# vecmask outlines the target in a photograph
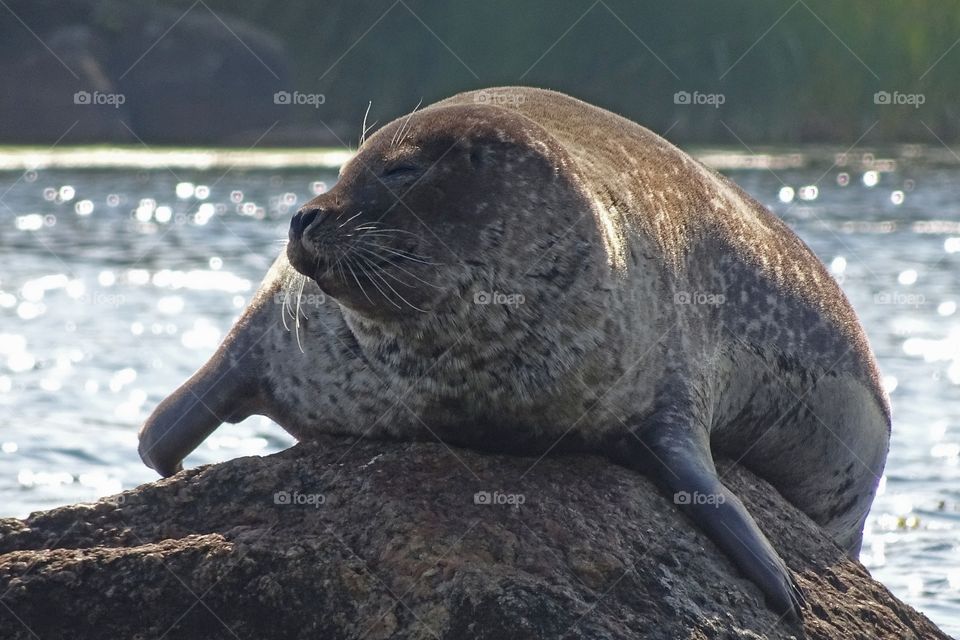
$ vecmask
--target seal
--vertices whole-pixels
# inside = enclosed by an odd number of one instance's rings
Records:
[[[510,87],[461,94],[391,122],[362,143],[332,189],[305,204],[292,219],[285,254],[278,257],[252,301],[210,361],[158,406],[140,431],[140,455],[147,465],[168,476],[215,427],[256,413],[268,416],[300,440],[323,434],[439,441],[469,447],[539,456],[562,450],[599,452],[652,478],[764,593],[772,609],[800,617],[803,595],[783,562],[737,497],[724,486],[713,456],[731,457],[768,481],[855,557],[888,450],[891,412],[869,344],[846,298],[816,256],[784,223],[729,181],[648,130],[624,118],[556,92]]]

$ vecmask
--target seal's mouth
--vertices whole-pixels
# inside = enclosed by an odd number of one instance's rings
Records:
[[[436,286],[428,265],[437,264],[423,253],[423,239],[413,231],[385,223],[373,216],[361,219],[362,210],[352,214],[339,209],[305,208],[295,215],[291,221],[286,253],[290,265],[298,272],[314,281],[324,293],[359,312],[381,313],[384,308],[422,310]]]
[[[314,281],[324,293],[336,297],[357,284],[353,280],[349,266],[342,259],[338,261],[332,252],[324,252],[320,254],[315,254],[309,251],[299,243],[295,245],[288,243],[287,252],[288,260],[293,268],[301,274]],[[366,280],[360,272],[355,269],[358,278]]]
[[[332,268],[332,264],[327,264],[323,256],[313,256],[303,245],[300,238],[295,239],[291,238],[288,242],[286,249],[287,258],[293,268],[300,273],[312,279],[316,279],[317,274],[325,272]]]
[[[301,241],[288,243],[287,250],[288,261],[295,270],[314,281],[327,294],[337,298],[347,295],[360,295],[366,297],[379,291],[389,296],[391,292],[401,295],[401,285],[410,286],[420,278],[411,272],[411,260],[406,250],[400,247],[386,247],[376,252],[361,245],[345,244],[334,246],[324,246],[318,251],[309,250]]]

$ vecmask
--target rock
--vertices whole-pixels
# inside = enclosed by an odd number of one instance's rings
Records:
[[[197,140],[220,141],[229,135],[245,146],[257,144],[281,120],[291,116],[293,107],[275,103],[274,93],[291,88],[289,65],[283,46],[278,38],[230,16],[220,16],[201,3],[185,14],[182,10],[157,8],[146,11],[142,5],[130,3],[124,6],[122,28],[118,32],[111,49],[110,67],[117,78],[118,89],[126,96],[132,115],[132,127],[142,139],[163,143],[196,144]]]
[[[15,2],[11,13],[26,15],[36,36],[12,19],[0,27],[0,35],[15,42],[0,42],[0,67],[5,89],[0,95],[0,139],[7,143],[38,143],[55,144],[90,142],[208,144],[226,141],[247,147],[259,144],[282,121],[294,120],[297,106],[276,104],[275,92],[292,89],[290,58],[278,37],[244,21],[216,13],[204,3],[177,9],[142,3],[126,3],[113,0],[71,0],[68,12],[54,5],[41,12],[32,11],[26,1]]]
[[[4,79],[4,89],[0,94],[0,137],[5,143],[66,142],[108,140],[133,143],[134,137],[122,123],[131,121],[127,104],[118,104],[121,99],[113,99],[110,104],[94,102],[93,96],[115,96],[118,90],[103,65],[106,48],[95,33],[85,26],[57,28],[44,36],[49,50],[37,41],[25,41],[7,56],[0,58],[0,74]]]
[[[74,505],[0,522],[0,626],[4,637],[142,638],[488,638],[494,640],[568,638],[689,638],[924,639],[947,638],[929,620],[898,600],[823,536],[815,524],[785,501],[771,487],[735,464],[720,464],[721,472],[797,575],[808,602],[802,627],[778,619],[763,603],[761,594],[645,478],[596,456],[551,456],[542,460],[485,454],[428,443],[395,443],[327,438],[263,458],[250,457],[188,471],[89,505]]]

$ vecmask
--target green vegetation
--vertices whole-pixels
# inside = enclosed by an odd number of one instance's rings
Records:
[[[231,16],[272,33],[283,40],[296,72],[295,90],[323,93],[327,101],[318,109],[304,108],[297,116],[306,122],[322,120],[339,131],[357,131],[368,101],[373,100],[372,118],[380,121],[461,90],[503,84],[528,84],[558,89],[620,112],[676,139],[731,142],[854,141],[869,130],[867,139],[936,142],[935,135],[950,141],[960,137],[960,3],[955,0],[810,0],[759,2],[744,0],[683,0],[676,2],[613,0],[491,0],[473,3],[444,0],[281,2],[266,0],[163,0],[173,11],[207,12],[206,5],[229,23]],[[108,1],[12,2],[25,21],[77,20],[80,4],[90,8],[84,19],[106,30],[112,28]],[[722,106],[674,104],[676,91],[724,94]],[[876,91],[922,96],[922,106],[875,104]],[[23,29],[11,19],[0,28],[0,33]]]
[[[746,141],[855,140],[877,122],[870,139],[935,141],[927,126],[943,138],[956,139],[960,133],[960,44],[960,4],[954,0],[817,0],[758,2],[745,0],[617,1],[546,2],[498,0],[476,3],[422,0],[370,2],[278,3],[267,0],[209,0],[214,11],[232,12],[284,36],[295,60],[302,88],[326,93],[326,109],[344,117],[351,113],[357,122],[370,98],[379,117],[387,117],[463,89],[502,84],[531,84],[562,90],[628,115],[662,131],[673,126],[672,138],[734,141],[730,130]],[[682,91],[725,94],[722,107],[674,105],[673,94]],[[874,104],[875,91],[924,94],[921,107]],[[188,6],[192,0],[176,0],[176,4]]]

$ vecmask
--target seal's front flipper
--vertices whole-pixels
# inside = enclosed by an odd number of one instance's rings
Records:
[[[745,575],[764,592],[768,605],[778,613],[799,620],[804,602],[801,591],[793,579],[786,565],[760,530],[740,500],[720,482],[711,456],[707,433],[690,425],[682,427],[653,428],[643,434],[642,440],[647,447],[644,471],[652,474],[653,479],[668,490],[677,505],[708,535]]]
[[[192,451],[223,422],[237,422],[255,411],[258,399],[255,386],[249,382],[245,369],[235,366],[228,350],[230,345],[225,343],[205,365],[175,391],[158,405],[141,428],[139,434],[139,454],[144,463],[166,477],[182,469],[182,459]]]

